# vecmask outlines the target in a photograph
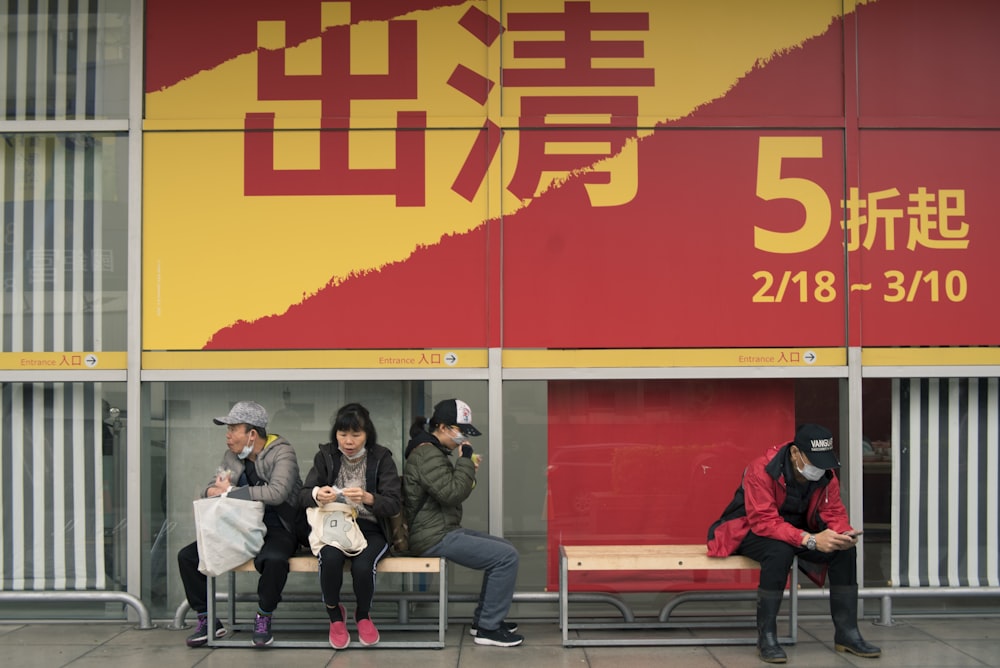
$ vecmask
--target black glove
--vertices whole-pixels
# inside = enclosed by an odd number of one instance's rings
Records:
[[[461,457],[467,458],[471,458],[473,454],[473,449],[471,445],[466,443],[466,444],[461,445]]]

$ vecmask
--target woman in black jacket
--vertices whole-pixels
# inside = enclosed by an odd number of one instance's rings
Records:
[[[345,649],[351,640],[346,627],[346,611],[340,601],[344,562],[349,558],[357,604],[355,616],[360,644],[367,646],[377,643],[380,636],[369,615],[374,594],[376,564],[387,552],[388,542],[382,526],[385,519],[399,512],[401,507],[401,487],[400,478],[390,450],[378,444],[375,428],[365,407],[357,403],[344,405],[337,413],[331,433],[331,443],[321,444],[300,494],[301,507],[306,508],[339,500],[350,504],[358,510],[357,523],[367,540],[367,547],[357,556],[349,557],[335,546],[325,545],[318,555],[321,589],[330,621],[329,640],[334,649]]]

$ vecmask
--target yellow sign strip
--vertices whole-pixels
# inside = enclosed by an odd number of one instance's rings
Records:
[[[594,350],[504,350],[502,357],[503,368],[628,368],[651,367],[779,367],[846,366],[846,350],[841,348],[726,348],[722,349],[630,349]]]
[[[846,351],[841,348],[725,348],[706,349],[503,350],[502,361],[503,368],[633,368],[656,367],[774,367],[846,366]],[[353,368],[357,369],[484,368],[488,367],[488,352],[483,349],[433,349],[421,350],[402,349],[398,350],[276,351],[207,351],[145,352],[142,356],[142,368],[160,370],[270,368]],[[936,347],[932,348],[865,348],[862,353],[862,366],[929,366],[1000,365],[1000,347]],[[79,351],[42,353],[32,352],[0,353],[0,371],[22,371],[123,370],[127,368],[127,354],[122,351],[108,352]]]
[[[968,365],[1000,365],[1000,347],[934,347],[930,348],[863,348],[861,357],[863,366],[945,366]]]
[[[127,352],[119,352],[72,351],[74,352],[18,352],[0,353],[0,370],[37,371],[81,371],[104,370],[123,370],[127,368]]]
[[[488,352],[483,349],[401,349],[397,350],[348,350],[236,351],[205,351],[143,352],[142,357],[142,368],[149,370],[223,369],[272,369],[276,368],[317,369],[413,369],[486,368],[488,364]]]

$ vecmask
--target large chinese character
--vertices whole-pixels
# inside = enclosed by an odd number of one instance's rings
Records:
[[[502,129],[491,120],[487,119],[479,131],[463,165],[453,183],[452,190],[469,201],[473,200],[479,189],[500,144]],[[448,85],[481,105],[485,105],[491,92],[495,86],[495,82],[465,66],[460,64],[454,70],[448,81]],[[458,23],[487,47],[495,42],[501,31],[500,23],[474,6],[470,7]]]
[[[609,171],[597,169],[584,170],[600,160],[619,153],[627,141],[635,135],[634,129],[638,112],[638,101],[636,97],[522,97],[522,113],[527,116],[544,118],[540,130],[521,130],[519,137],[519,150],[516,170],[507,188],[521,200],[535,196],[544,172],[560,172],[565,173],[580,172],[578,176],[588,188],[592,205],[598,203],[590,187],[611,184],[612,176]],[[625,168],[617,170],[619,200],[612,203],[621,205],[633,198],[637,188],[637,159],[634,155]],[[593,122],[575,121],[573,118],[587,115],[600,116],[606,119],[607,129],[596,130]],[[599,203],[606,206],[612,204],[606,200]]]
[[[258,30],[258,100],[317,100],[321,102],[321,125],[318,169],[274,169],[274,113],[247,113],[245,120],[244,146],[245,156],[244,176],[246,195],[395,195],[399,206],[423,206],[425,201],[425,143],[426,113],[421,111],[396,112],[395,167],[362,169],[350,167],[350,115],[352,100],[417,100],[417,23],[409,20],[388,21],[388,71],[384,74],[351,74],[351,25],[332,25],[332,9],[350,7],[344,3],[322,3],[324,9],[321,35],[322,71],[318,74],[287,74],[285,68],[284,21],[268,22]],[[267,31],[280,30],[279,38]]]
[[[925,187],[919,187],[917,192],[910,194],[909,199],[912,204],[907,210],[910,224],[907,248],[914,251],[917,245],[934,249],[966,249],[969,242],[967,238],[969,227],[965,221],[959,221],[953,228],[948,221],[953,217],[965,217],[965,190],[939,190],[937,197],[932,193],[928,193]]]
[[[842,200],[841,205],[847,213],[844,223],[848,232],[848,251],[856,251],[862,244],[866,249],[871,250],[877,236],[880,222],[884,229],[885,249],[890,251],[895,249],[895,222],[904,215],[900,208],[886,208],[881,202],[899,196],[899,191],[894,188],[869,193],[866,200],[859,197],[859,189],[851,186],[848,200]],[[862,228],[864,228],[864,241],[861,241]]]
[[[634,132],[623,128],[636,126],[638,114],[638,96],[582,96],[578,94],[559,97],[550,94],[545,96],[526,96],[521,99],[521,125],[540,129],[521,132],[517,166],[507,190],[522,199],[535,196],[544,173],[576,173],[586,186],[592,205],[604,206],[624,204],[634,197],[638,182],[636,153],[616,168],[610,198],[598,188],[612,184],[612,172],[593,168],[594,164],[620,153]],[[603,87],[652,87],[656,81],[652,68],[595,67],[596,59],[642,58],[644,54],[644,42],[637,40],[596,40],[593,34],[603,31],[649,31],[648,13],[626,12],[592,12],[590,2],[565,2],[563,12],[512,13],[508,15],[507,30],[511,32],[559,32],[562,40],[513,40],[513,52],[516,59],[561,59],[564,67],[506,68],[503,73],[505,87],[544,87],[548,91],[558,88]]]
[[[506,68],[503,74],[505,86],[520,87],[560,87],[577,86],[648,87],[654,85],[654,70],[647,68],[631,68],[593,67],[594,59],[616,58],[641,58],[644,53],[644,42],[632,40],[594,40],[594,33],[600,31],[649,31],[649,13],[623,12],[591,12],[590,2],[565,2],[563,13],[509,13],[507,24],[508,31],[540,31],[561,33],[564,39],[535,41],[514,40],[514,57],[518,59],[563,59],[563,68]]]

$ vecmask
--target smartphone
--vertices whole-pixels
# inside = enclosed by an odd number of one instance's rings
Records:
[[[847,531],[849,532],[844,532],[843,535],[854,537],[860,536],[864,533],[863,530],[859,530],[853,532]]]

